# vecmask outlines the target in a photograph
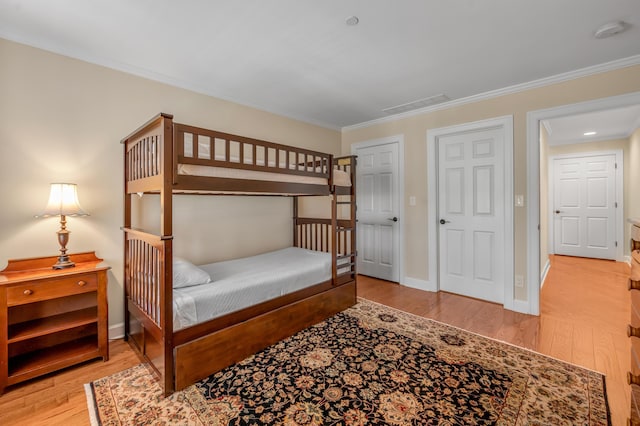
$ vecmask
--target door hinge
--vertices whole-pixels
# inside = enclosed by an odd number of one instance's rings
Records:
[[[616,208],[618,207],[618,203],[616,201],[614,204],[615,209]]]
[[[617,169],[618,167],[617,163],[618,162],[614,163],[614,168]]]
[[[616,240],[615,242],[615,247],[619,246],[618,245],[618,243]]]

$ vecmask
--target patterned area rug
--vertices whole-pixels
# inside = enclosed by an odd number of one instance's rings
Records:
[[[603,375],[433,321],[361,299],[356,306],[274,345],[255,355],[165,399],[147,366],[141,365],[85,385],[92,424],[113,425],[205,424],[212,425],[284,424],[289,425],[354,425],[377,424],[406,425],[610,425]]]

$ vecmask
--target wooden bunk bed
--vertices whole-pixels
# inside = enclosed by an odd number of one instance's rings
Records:
[[[175,123],[171,115],[159,114],[124,139],[124,231],[125,337],[158,374],[165,395],[181,389],[272,344],[351,306],[356,303],[355,156],[335,158],[328,154]],[[331,253],[331,279],[198,324],[175,330],[173,322],[172,227],[172,205],[175,195],[183,193],[214,194],[249,194],[289,196],[293,198],[293,247]],[[155,234],[132,228],[132,195],[142,193],[160,194],[160,232]],[[330,219],[300,217],[299,196],[324,195],[331,199]]]

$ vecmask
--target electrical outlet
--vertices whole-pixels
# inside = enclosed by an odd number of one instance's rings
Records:
[[[524,279],[522,275],[515,275],[515,287],[519,288],[523,288],[524,286]]]

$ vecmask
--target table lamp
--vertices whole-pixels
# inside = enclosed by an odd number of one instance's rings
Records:
[[[68,255],[66,254],[67,250],[66,246],[69,240],[69,232],[66,228],[66,216],[88,216],[88,214],[80,207],[77,194],[77,188],[76,184],[68,183],[52,183],[50,190],[49,200],[47,205],[42,213],[35,217],[45,217],[60,216],[60,223],[61,229],[57,231],[58,241],[60,245],[60,254],[58,257],[57,263],[53,265],[53,269],[63,269],[75,266],[75,263],[70,260]]]

